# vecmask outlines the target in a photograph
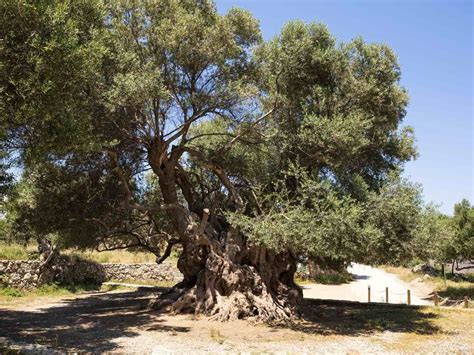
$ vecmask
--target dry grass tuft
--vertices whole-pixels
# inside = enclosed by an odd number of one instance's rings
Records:
[[[212,329],[211,327],[210,332],[211,339],[219,344],[223,344],[225,340],[225,338],[221,335],[220,331],[213,328]]]
[[[70,256],[88,260],[99,263],[152,263],[156,262],[156,256],[152,253],[140,251],[133,252],[125,250],[103,251],[104,252],[90,251],[86,251],[66,250],[61,253]]]

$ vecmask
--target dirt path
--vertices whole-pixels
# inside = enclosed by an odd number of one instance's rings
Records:
[[[474,311],[433,310],[429,308],[324,300],[305,300],[301,319],[285,326],[253,325],[246,321],[212,322],[205,318],[192,315],[172,315],[149,310],[147,306],[151,300],[167,289],[156,288],[121,292],[93,293],[72,299],[44,301],[41,306],[36,303],[26,304],[21,307],[0,307],[0,354],[8,348],[20,349],[27,353],[55,354],[69,351],[153,354],[188,353],[249,353],[253,352],[314,354],[325,353],[347,353],[424,352],[428,351],[470,353],[474,351],[474,330],[471,325],[474,318]]]
[[[407,283],[403,281],[395,275],[388,273],[381,269],[365,265],[353,263],[347,270],[354,275],[354,281],[346,284],[336,285],[308,284],[303,285],[304,298],[325,299],[342,300],[364,302],[368,302],[368,288],[370,285],[371,291],[371,302],[385,302],[385,288],[389,287],[389,303],[407,303],[407,290],[410,289],[411,293],[411,304],[416,305],[432,305],[429,294],[432,290],[425,285],[421,285],[417,282]]]

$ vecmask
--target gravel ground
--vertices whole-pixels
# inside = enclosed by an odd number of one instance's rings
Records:
[[[20,349],[25,353],[62,353],[70,351],[149,354],[216,353],[257,353],[261,352],[302,354],[327,353],[352,353],[356,354],[413,352],[456,353],[474,354],[474,310],[438,310],[434,308],[324,300],[305,300],[302,318],[291,325],[281,326],[271,326],[240,321],[222,323],[209,321],[205,318],[191,315],[174,315],[147,310],[147,303],[165,290],[157,288],[105,293],[98,292],[58,301],[27,304],[0,308],[0,353],[4,353],[6,348]]]

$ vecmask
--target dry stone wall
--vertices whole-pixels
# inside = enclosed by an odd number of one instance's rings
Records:
[[[1,260],[0,263],[0,281],[4,286],[15,287],[21,289],[28,289],[36,287],[39,283],[39,269],[40,261],[23,261]]]
[[[170,282],[178,282],[182,280],[182,275],[176,267],[174,263],[166,262],[159,265],[154,263],[126,264],[106,263],[102,264],[84,261],[69,261],[63,260],[46,271],[40,272],[40,261],[12,260],[0,260],[0,283],[5,286],[23,289],[31,289],[46,283],[57,282],[69,284],[90,283],[100,283],[105,281],[142,280],[148,280]]]

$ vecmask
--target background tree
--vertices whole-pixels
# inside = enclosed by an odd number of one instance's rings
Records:
[[[14,184],[13,188],[11,188],[2,206],[3,218],[5,229],[9,233],[5,237],[8,242],[16,242],[26,246],[30,240],[34,240],[38,236],[33,229],[36,221],[35,219],[37,215],[35,207],[35,186],[23,180]]]
[[[444,276],[444,264],[452,261],[454,228],[450,217],[442,214],[438,210],[436,206],[432,205],[428,205],[421,211],[411,244],[412,257],[410,261],[413,263],[436,263],[440,265]]]
[[[394,53],[386,46],[367,44],[360,39],[339,46],[324,26],[299,22],[289,23],[275,39],[263,44],[256,20],[247,12],[236,8],[221,16],[210,1],[172,0],[104,3],[90,0],[78,2],[9,2],[1,4],[1,118],[8,128],[3,144],[8,155],[16,154],[35,187],[35,212],[37,216],[34,228],[38,233],[57,233],[69,243],[86,247],[102,243],[106,247],[127,246],[145,236],[157,256],[165,242],[183,247],[177,266],[185,277],[171,296],[174,310],[201,312],[223,319],[250,317],[266,320],[286,318],[296,313],[302,293],[293,279],[299,257],[324,253],[333,258],[363,257],[368,242],[381,232],[378,223],[365,223],[364,210],[389,181],[389,176],[415,155],[411,128],[399,129],[408,100],[405,91],[399,86],[400,72]],[[145,179],[146,171],[155,177]]]
[[[440,264],[442,268],[442,272],[444,275],[444,265],[449,263],[452,265],[450,273],[454,274],[455,268],[459,270],[472,267],[471,262],[473,258],[474,247],[473,243],[474,237],[474,233],[472,228],[473,222],[473,209],[468,200],[464,199],[459,203],[455,204],[454,209],[454,214],[452,217],[441,214],[434,205],[427,205],[421,212],[418,223],[413,231],[414,235],[411,242],[412,260],[416,262],[432,262]],[[458,268],[458,262],[468,262],[464,267]]]
[[[454,225],[453,252],[453,266],[455,260],[457,264],[460,261],[472,261],[474,258],[474,208],[467,199],[463,199],[462,201],[454,206],[454,215],[452,220]],[[472,264],[468,267],[473,267]]]
[[[414,258],[414,248],[413,243],[423,216],[423,202],[421,196],[421,187],[411,183],[406,180],[394,175],[387,184],[386,183],[378,193],[371,193],[367,203],[364,216],[365,222],[372,226],[378,232],[373,235],[375,236],[367,241],[367,252],[366,256],[369,263],[373,263],[397,265],[406,265]]]

